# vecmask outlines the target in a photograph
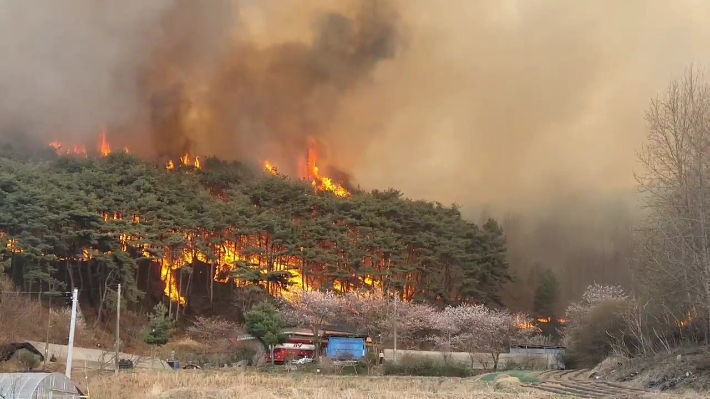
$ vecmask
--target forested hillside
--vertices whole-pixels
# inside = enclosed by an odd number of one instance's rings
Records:
[[[144,310],[159,300],[169,302],[173,316],[209,312],[238,312],[238,303],[255,299],[259,292],[283,296],[293,285],[309,289],[328,288],[343,292],[375,289],[398,293],[403,299],[445,303],[472,302],[493,304],[500,301],[499,287],[508,280],[505,234],[493,218],[479,226],[463,219],[457,207],[406,199],[396,190],[364,192],[356,190],[345,198],[314,188],[309,182],[291,179],[254,167],[211,159],[203,160],[199,167],[179,165],[171,169],[122,153],[94,158],[59,156],[51,150],[30,156],[5,149],[0,161],[0,241],[5,272],[26,291],[35,292],[79,287],[82,305],[104,320],[115,306],[115,290],[121,282],[125,299],[134,306],[142,303]]]

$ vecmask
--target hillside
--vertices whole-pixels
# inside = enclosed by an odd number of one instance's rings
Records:
[[[368,192],[356,190],[345,195],[327,190],[323,182],[295,180],[265,169],[211,159],[198,163],[176,162],[167,167],[120,152],[96,157],[59,156],[53,149],[29,152],[4,148],[0,161],[0,245],[6,272],[25,292],[78,289],[86,320],[107,321],[114,306],[117,283],[123,286],[122,296],[130,308],[146,311],[158,301],[165,301],[174,316],[212,313],[239,318],[241,310],[268,294],[276,297],[294,286],[311,289],[396,291],[405,299],[442,303],[474,302],[499,303],[499,288],[508,278],[505,237],[496,220],[489,219],[482,227],[463,219],[457,207],[406,199],[395,189]]]

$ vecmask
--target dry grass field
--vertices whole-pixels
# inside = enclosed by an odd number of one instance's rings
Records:
[[[156,399],[175,399],[190,398],[199,399],[244,398],[257,399],[278,398],[329,399],[340,398],[363,399],[367,398],[390,399],[444,398],[448,399],[471,398],[497,399],[510,398],[552,398],[556,396],[511,384],[489,384],[472,379],[446,378],[388,377],[332,376],[311,375],[298,373],[288,374],[272,374],[248,372],[183,370],[177,373],[153,372],[140,372],[120,375],[106,374],[87,377],[91,396],[103,399],[147,398]],[[79,374],[74,377],[80,379]]]

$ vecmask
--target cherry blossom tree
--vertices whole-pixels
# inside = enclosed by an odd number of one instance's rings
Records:
[[[506,310],[493,310],[481,305],[469,305],[466,304],[454,307],[450,306],[432,316],[432,321],[437,331],[437,335],[432,338],[447,362],[450,357],[452,351],[468,352],[472,368],[482,352],[487,353],[493,362],[493,368],[497,370],[500,354],[507,352],[511,344],[522,340],[536,332],[529,322],[529,318],[521,314],[512,314]]]
[[[319,347],[320,333],[323,326],[327,324],[331,324],[337,321],[342,317],[343,311],[346,307],[344,298],[331,291],[324,292],[316,291],[297,290],[291,292],[286,308],[283,311],[283,315],[289,324],[308,327],[312,329],[316,357],[320,355]]]
[[[441,353],[445,363],[448,363],[452,352],[458,349],[454,347],[456,339],[456,336],[461,333],[457,312],[457,308],[453,307],[448,307],[443,310],[432,314],[430,322],[435,332],[430,338],[434,343],[436,347]]]
[[[381,293],[370,292],[366,293],[352,292],[343,296],[343,307],[340,312],[343,321],[354,328],[357,333],[365,334],[374,339],[381,336],[388,336],[393,328],[393,311],[391,301]]]
[[[574,303],[569,306],[566,311],[566,317],[571,320],[582,319],[592,309],[598,304],[608,300],[629,300],[628,296],[620,286],[614,286],[600,285],[595,283],[595,284],[588,286],[584,293],[580,302]]]
[[[403,343],[405,347],[415,348],[435,332],[433,321],[434,316],[438,313],[435,308],[427,304],[421,304],[404,302],[398,305],[397,316],[398,341]]]
[[[341,312],[343,321],[354,327],[357,332],[366,334],[372,338],[393,339],[395,323],[397,329],[398,339],[407,342],[418,338],[425,339],[427,333],[431,333],[432,317],[436,312],[430,305],[407,302],[398,302],[395,316],[394,302],[393,298],[388,297],[379,292],[368,293],[364,294],[354,292],[343,296],[345,308]]]

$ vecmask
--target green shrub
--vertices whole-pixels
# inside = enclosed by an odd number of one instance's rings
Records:
[[[37,367],[40,363],[39,357],[32,353],[24,349],[20,349],[22,350],[17,351],[17,363],[24,369],[28,371],[33,369]]]
[[[626,299],[607,299],[596,304],[579,320],[575,320],[576,327],[567,330],[567,344],[565,362],[566,368],[583,367],[593,367],[606,358],[612,351],[613,345],[621,343],[621,338],[630,336],[624,332],[628,330],[624,315],[628,309],[629,303]]]
[[[521,370],[524,368],[521,363],[517,361],[512,359],[508,359],[507,361],[503,362],[502,367],[498,367],[503,371],[516,370]]]
[[[467,363],[450,362],[446,363],[433,357],[405,355],[400,358],[398,363],[388,362],[384,364],[384,375],[411,376],[430,376],[453,377],[469,377],[477,374],[480,372],[472,369]]]

